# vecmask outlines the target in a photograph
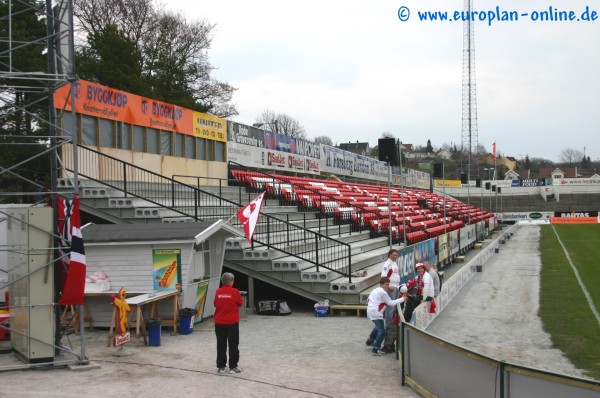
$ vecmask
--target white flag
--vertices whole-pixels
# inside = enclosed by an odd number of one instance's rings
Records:
[[[256,227],[262,204],[264,198],[265,192],[263,192],[253,200],[247,205],[237,212],[238,218],[242,224],[245,233],[249,243],[251,243],[253,234]]]

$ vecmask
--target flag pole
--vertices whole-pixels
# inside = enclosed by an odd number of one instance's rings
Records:
[[[225,223],[230,223],[231,220],[235,217],[236,217],[237,213],[237,211],[235,214],[230,217],[230,218],[225,221]]]

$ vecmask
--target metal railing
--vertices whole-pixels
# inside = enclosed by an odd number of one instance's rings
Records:
[[[84,146],[78,146],[78,172],[81,177],[98,182],[123,192],[125,196],[143,199],[142,205],[147,204],[148,208],[159,211],[160,217],[189,217],[196,221],[224,219],[241,229],[242,227],[236,215],[240,208],[245,205],[161,175],[104,154]],[[252,245],[253,249],[262,245],[307,262],[316,267],[317,272],[322,268],[333,271],[349,278],[351,283],[351,248],[348,244],[325,235],[329,232],[327,224],[323,226],[325,234],[321,233],[321,222],[317,232],[291,222],[288,215],[285,219],[262,213],[254,233]],[[63,156],[64,168],[73,173],[73,161],[71,156]],[[305,216],[302,225],[308,225]]]

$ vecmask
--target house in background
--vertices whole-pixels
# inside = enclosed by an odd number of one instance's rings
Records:
[[[571,178],[578,178],[579,176],[577,171],[577,167],[562,167],[558,168],[554,167],[550,167],[546,168],[541,168],[539,172],[539,178],[550,178],[554,179]]]
[[[497,163],[503,165],[509,170],[516,170],[517,166],[517,161],[514,157],[506,156],[507,157],[503,156],[498,158]]]
[[[504,179],[507,180],[512,180],[519,179],[521,178],[519,174],[514,170],[508,170],[505,174]]]
[[[441,148],[434,152],[434,156],[438,158],[447,160],[451,159],[451,157],[452,153],[447,149],[443,148]]]
[[[356,143],[340,143],[337,148],[347,151],[360,155],[364,156],[368,156],[370,149],[368,142],[362,142],[362,143],[357,141]]]

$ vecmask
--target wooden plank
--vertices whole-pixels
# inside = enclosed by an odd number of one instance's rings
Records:
[[[361,311],[365,311],[366,313],[367,306],[365,305],[330,305],[329,308],[331,317],[332,315],[333,317],[335,309],[336,310],[341,310],[339,311],[348,310],[356,310],[357,317],[360,317],[360,313]]]

